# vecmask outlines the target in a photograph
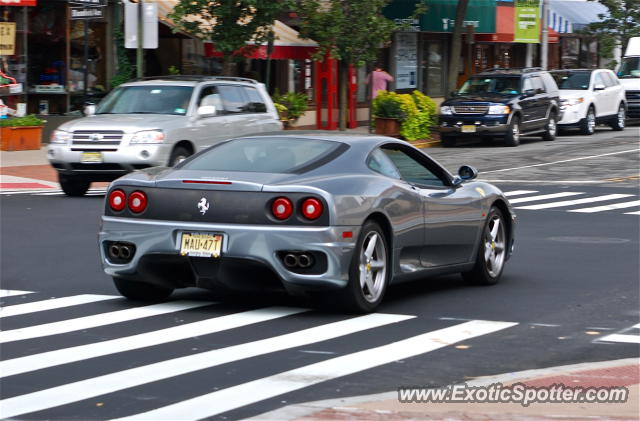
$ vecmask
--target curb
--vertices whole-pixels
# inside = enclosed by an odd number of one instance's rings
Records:
[[[375,394],[333,399],[319,401],[315,401],[292,405],[252,417],[247,420],[262,421],[291,420],[307,416],[311,416],[315,413],[326,409],[361,404],[359,403],[396,399],[398,395],[396,391]],[[465,383],[469,386],[488,386],[494,383],[508,383],[528,379],[546,377],[563,373],[585,370],[601,369],[629,365],[640,365],[640,358],[628,358],[609,361],[583,363],[539,369],[534,369],[496,375],[479,377]]]

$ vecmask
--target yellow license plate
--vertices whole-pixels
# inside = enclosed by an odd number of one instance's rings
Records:
[[[84,163],[102,163],[103,161],[102,153],[100,152],[83,152],[81,156],[81,162]]]
[[[223,236],[218,234],[194,233],[183,232],[181,238],[180,254],[184,256],[197,257],[209,257],[218,258],[221,254]]]
[[[461,129],[462,132],[465,133],[472,133],[476,132],[476,126],[474,125],[463,125]]]

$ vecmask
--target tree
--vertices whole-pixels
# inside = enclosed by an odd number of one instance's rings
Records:
[[[276,18],[284,11],[291,8],[293,4],[293,0],[180,0],[168,17],[176,23],[177,28],[199,37],[214,44],[216,50],[223,54],[223,73],[229,76],[232,72],[232,60],[234,55],[248,55],[258,46],[266,42],[273,37],[272,25]],[[254,44],[248,47],[249,42]]]
[[[313,39],[318,45],[318,50],[314,58],[321,61],[328,56],[339,61],[339,130],[346,130],[348,70],[349,65],[359,66],[376,61],[380,46],[389,41],[394,30],[402,28],[382,15],[382,10],[391,0],[299,0],[297,9],[300,20],[300,34],[302,38]],[[418,8],[417,14],[424,9]]]
[[[599,55],[604,58],[612,58],[616,47],[622,48],[623,52],[630,38],[636,36],[640,36],[640,0],[597,0],[608,9],[608,14],[598,14],[600,21],[591,23],[581,32],[594,35],[598,38],[599,44]]]
[[[446,95],[449,98],[450,93],[456,90],[457,86],[458,73],[462,43],[462,33],[464,21],[469,1],[470,0],[459,0],[457,6],[456,16],[454,28],[452,34],[452,46],[448,72],[448,83]]]

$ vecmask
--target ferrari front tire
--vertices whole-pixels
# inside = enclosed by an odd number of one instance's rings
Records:
[[[161,301],[169,297],[174,290],[171,288],[166,288],[142,282],[131,281],[117,277],[113,277],[114,285],[121,295],[129,299],[137,301]]]
[[[503,271],[507,253],[507,233],[504,216],[498,207],[492,207],[488,215],[483,231],[474,267],[471,271],[462,273],[463,278],[470,284],[479,285],[492,285],[497,283]]]
[[[356,246],[349,270],[349,280],[347,285],[341,292],[342,303],[346,310],[358,313],[366,313],[374,311],[383,299],[391,272],[390,257],[390,252],[385,234],[378,224],[372,221],[366,221],[357,240]]]

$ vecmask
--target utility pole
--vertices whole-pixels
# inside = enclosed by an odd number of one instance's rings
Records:
[[[136,64],[137,74],[137,78],[143,78],[144,56],[144,49],[143,51],[144,41],[143,39],[144,35],[144,0],[138,0],[137,27],[137,55]]]
[[[543,0],[542,17],[542,29],[541,52],[541,66],[544,70],[548,69],[548,44],[549,39],[548,22],[547,15],[548,17],[549,4],[549,0]]]

